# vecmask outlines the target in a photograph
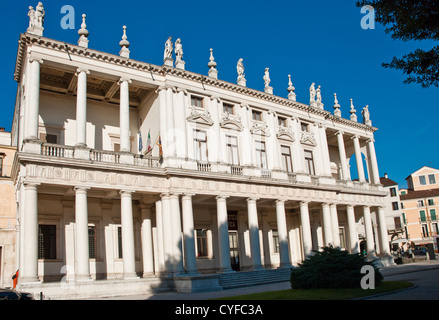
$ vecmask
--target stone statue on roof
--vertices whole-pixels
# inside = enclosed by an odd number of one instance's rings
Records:
[[[239,85],[245,86],[246,82],[244,71],[243,59],[241,57],[238,61],[237,66],[237,70],[238,76],[237,81]]]
[[[371,126],[370,113],[368,108],[370,107],[367,105],[363,108],[362,112],[363,120],[363,124]]]
[[[183,51],[182,47],[181,40],[182,39],[178,38],[175,43],[175,50],[176,58],[176,62],[184,60],[183,59]]]
[[[268,87],[271,81],[269,74],[269,68],[265,68],[265,73],[263,79],[264,79],[265,87]]]
[[[166,42],[165,44],[164,59],[165,61],[168,58],[172,59],[173,48],[173,44],[171,40],[172,38],[173,37],[169,37]]]
[[[310,90],[310,105],[313,105],[315,101],[316,94],[315,83],[312,83],[309,90]]]
[[[29,27],[27,31],[28,32],[37,35],[42,36],[44,28],[43,29],[45,14],[44,5],[40,2],[39,2],[35,10],[32,6],[29,6],[29,10],[28,14],[29,18]]]

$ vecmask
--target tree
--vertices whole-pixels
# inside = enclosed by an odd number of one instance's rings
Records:
[[[399,39],[403,41],[418,40],[431,40],[435,41],[439,40],[439,0],[359,0],[356,4],[359,8],[368,5],[373,7],[376,15],[375,20],[386,27],[385,32],[391,35],[392,39]],[[402,70],[407,76],[403,83],[419,83],[422,87],[427,88],[433,85],[439,88],[439,45],[429,50],[418,49],[405,55],[401,58],[394,57],[390,63],[383,63],[383,67],[393,69]]]

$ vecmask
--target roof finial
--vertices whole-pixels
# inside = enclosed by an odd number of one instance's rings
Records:
[[[82,21],[81,28],[78,32],[78,33],[80,37],[78,41],[78,45],[83,47],[88,48],[88,44],[89,40],[88,41],[89,31],[85,28],[87,28],[85,20],[86,20],[86,16],[84,13],[82,16]]]
[[[211,77],[217,79],[218,79],[218,72],[216,68],[217,64],[214,60],[213,51],[212,47],[211,49],[210,47],[210,59],[209,57],[210,62],[208,63],[208,67],[210,68],[208,72],[210,78]]]
[[[27,32],[38,36],[43,36],[44,27],[45,11],[42,2],[39,2],[36,8],[35,9],[31,6],[29,6],[29,10],[28,14],[29,18],[29,26],[27,30]]]
[[[334,115],[340,117],[341,117],[341,112],[339,103],[337,98],[337,94],[335,92],[334,94],[334,107],[333,105],[334,111]]]
[[[294,87],[292,82],[291,79],[291,75],[288,75],[289,80],[288,85],[288,89],[287,89],[289,93],[288,95],[288,99],[294,101],[296,101],[296,94],[294,93],[295,87]]]
[[[350,109],[351,117],[350,115],[350,120],[357,122],[355,121],[357,121],[357,117],[355,108],[353,104],[353,99],[350,99],[351,104]]]
[[[129,41],[127,39],[126,31],[127,27],[125,26],[123,26],[123,34],[122,39],[119,44],[121,47],[120,56],[124,57],[128,59],[130,54],[130,50],[128,49],[130,45]]]

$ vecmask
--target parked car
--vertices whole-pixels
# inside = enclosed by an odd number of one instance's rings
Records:
[[[426,247],[422,246],[418,246],[414,248],[413,253],[416,255],[426,255],[428,251]]]
[[[33,295],[29,293],[24,292],[20,292],[12,289],[0,289],[0,300],[34,300]]]

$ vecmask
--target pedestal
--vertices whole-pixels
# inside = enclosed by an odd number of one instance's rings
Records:
[[[164,65],[172,67],[174,67],[174,59],[168,57],[164,59]]]

